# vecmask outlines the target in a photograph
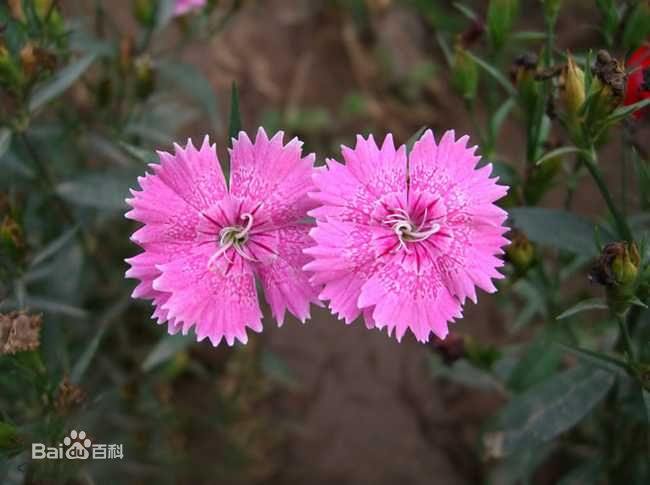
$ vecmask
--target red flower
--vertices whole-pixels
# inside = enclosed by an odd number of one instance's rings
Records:
[[[634,52],[627,61],[626,66],[629,73],[628,77],[624,105],[630,105],[636,103],[642,100],[650,98],[650,43],[645,43]],[[637,111],[633,114],[636,118],[640,118],[650,113],[650,107],[645,108]]]

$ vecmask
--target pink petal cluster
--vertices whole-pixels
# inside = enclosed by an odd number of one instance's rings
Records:
[[[310,259],[301,252],[310,242],[308,232],[312,226],[304,224],[307,211],[316,206],[307,194],[314,189],[312,181],[314,155],[301,156],[302,143],[295,138],[285,145],[281,131],[270,140],[261,128],[254,143],[242,131],[230,151],[230,181],[228,189],[214,146],[209,143],[207,135],[199,150],[189,141],[185,148],[175,145],[175,154],[159,152],[160,164],[151,164],[153,171],[138,179],[142,191],[132,191],[133,198],[126,200],[132,208],[125,216],[144,224],[131,238],[145,250],[127,261],[131,266],[125,276],[140,280],[132,297],[154,300],[154,316],[160,324],[167,322],[170,333],[186,332],[194,326],[199,341],[207,337],[215,346],[224,338],[230,346],[236,340],[247,342],[246,327],[261,332],[262,322],[255,281],[259,281],[274,316],[281,326],[286,309],[304,322],[309,316],[309,302],[318,303],[317,292],[301,268]]]
[[[207,0],[176,0],[174,11],[174,15],[179,16],[183,15],[191,11],[197,10],[203,8],[207,2]]]
[[[448,334],[448,322],[462,316],[462,305],[468,297],[476,303],[476,286],[488,292],[497,291],[491,279],[503,277],[496,269],[502,266],[502,247],[509,242],[503,236],[507,229],[503,224],[508,214],[493,203],[507,193],[507,187],[498,185],[496,178],[490,178],[491,164],[476,169],[480,157],[474,155],[476,147],[466,148],[468,136],[455,140],[454,131],[447,131],[437,144],[430,129],[415,143],[408,156],[405,146],[395,147],[390,134],[379,148],[371,135],[367,140],[359,136],[355,148],[342,147],[345,165],[331,159],[313,175],[317,191],[310,195],[322,205],[309,212],[318,222],[310,234],[317,244],[304,252],[315,258],[303,268],[313,273],[312,284],[325,286],[319,298],[329,301],[330,309],[349,324],[363,313],[367,327],[385,328],[400,341],[409,327],[419,341],[427,342],[432,332],[441,339]]]

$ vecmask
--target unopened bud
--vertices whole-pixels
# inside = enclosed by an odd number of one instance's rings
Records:
[[[538,61],[538,56],[532,53],[527,53],[516,58],[511,68],[510,74],[511,80],[519,93],[519,99],[525,113],[531,113],[534,111],[538,94],[538,84],[536,80]]]
[[[0,79],[10,85],[16,85],[22,83],[22,77],[21,72],[17,63],[5,45],[0,40]]]
[[[545,17],[551,19],[556,19],[558,15],[560,8],[561,8],[562,0],[541,0],[543,7]]]
[[[622,312],[629,306],[629,302],[635,291],[640,262],[640,257],[635,243],[615,242],[606,245],[603,249],[599,259],[589,275],[592,280],[606,287],[608,300],[611,308],[617,312]]]
[[[9,9],[13,18],[18,21],[23,22],[26,20],[24,12],[22,5],[22,0],[8,0]]]
[[[598,52],[595,64],[593,70],[595,77],[592,84],[592,92],[597,93],[590,111],[590,118],[595,121],[601,120],[613,112],[623,101],[627,79],[627,75],[623,64],[613,57],[604,49]]]
[[[86,399],[86,393],[78,386],[70,382],[67,376],[66,376],[59,386],[55,402],[55,408],[60,415],[66,415],[72,410],[84,403]]]
[[[525,234],[521,231],[517,229],[512,229],[508,236],[511,242],[505,249],[506,257],[509,262],[513,265],[518,273],[524,274],[528,268],[532,265],[535,257],[535,251],[534,247]]]
[[[133,37],[129,35],[125,35],[120,39],[119,48],[119,67],[122,74],[129,72],[131,68],[133,63],[134,45]]]
[[[465,356],[465,346],[464,339],[460,336],[456,334],[449,334],[444,340],[438,339],[433,343],[434,350],[441,358],[446,365],[449,365]]]
[[[567,64],[562,71],[560,78],[560,97],[565,114],[566,113],[569,125],[578,123],[578,114],[586,99],[585,86],[585,81],[584,72],[576,64],[572,56],[568,54]]]
[[[10,254],[14,254],[24,248],[24,241],[22,228],[15,220],[12,216],[7,214],[2,219],[0,223],[0,243]]]
[[[136,19],[142,26],[147,27],[152,26],[155,20],[156,6],[155,0],[135,0],[133,4],[133,13]]]
[[[138,98],[143,100],[149,97],[149,95],[153,92],[155,83],[155,73],[150,56],[142,56],[135,61],[136,81],[136,94]]]

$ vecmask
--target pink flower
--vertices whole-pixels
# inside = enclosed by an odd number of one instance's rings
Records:
[[[317,226],[310,233],[317,245],[304,251],[315,258],[303,268],[314,273],[311,282],[326,285],[319,298],[330,301],[332,311],[349,323],[363,313],[367,327],[387,328],[389,335],[394,331],[399,341],[409,327],[419,341],[427,342],[431,332],[442,339],[448,334],[448,322],[462,316],[462,305],[468,297],[476,303],[476,286],[488,292],[497,291],[490,279],[503,277],[496,269],[504,264],[497,256],[508,241],[502,236],[508,229],[502,225],[508,214],[493,203],[507,192],[507,187],[496,184],[497,179],[490,179],[491,165],[475,169],[480,157],[474,156],[475,148],[466,149],[467,135],[455,141],[454,131],[447,131],[437,145],[431,130],[427,130],[407,157],[405,145],[395,149],[392,136],[388,135],[379,149],[371,135],[367,141],[358,135],[356,148],[341,147],[346,165],[331,160],[314,174],[314,182],[319,191],[309,195],[323,204],[309,213],[317,218]]]
[[[125,276],[140,280],[132,297],[153,300],[155,308],[153,316],[160,323],[168,322],[169,333],[186,332],[195,325],[199,342],[207,336],[216,347],[224,336],[230,346],[236,338],[243,343],[247,342],[246,326],[261,332],[261,314],[255,283],[258,278],[274,316],[281,326],[286,309],[304,322],[309,315],[309,302],[318,302],[316,290],[301,269],[308,259],[301,251],[309,242],[309,226],[301,222],[315,205],[306,194],[311,190],[314,155],[301,156],[301,142],[294,138],[285,147],[281,131],[270,140],[261,127],[253,144],[243,131],[230,150],[231,169],[229,189],[226,185],[214,146],[209,144],[207,135],[198,151],[189,140],[185,149],[175,144],[175,154],[158,152],[161,163],[151,165],[154,173],[138,178],[142,191],[132,191],[133,198],[126,200],[133,207],[125,216],[145,224],[131,236],[145,251],[126,261],[131,265]]]
[[[176,0],[174,11],[174,16],[180,16],[185,14],[191,11],[200,9],[204,7],[206,3],[206,0]]]

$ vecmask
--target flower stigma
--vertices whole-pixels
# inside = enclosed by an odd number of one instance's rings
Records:
[[[239,217],[247,222],[244,226],[240,225],[223,227],[218,234],[218,244],[220,249],[212,255],[208,262],[208,267],[211,268],[216,260],[222,256],[232,265],[233,261],[229,259],[226,253],[231,248],[244,259],[254,262],[260,262],[244,250],[253,224],[253,217],[251,213],[244,213]]]
[[[428,209],[425,209],[421,222],[418,226],[412,221],[408,212],[401,208],[396,208],[394,212],[386,217],[382,223],[389,225],[398,238],[398,245],[393,252],[397,252],[403,248],[407,253],[411,253],[406,242],[420,242],[425,240],[440,230],[441,226],[436,223],[432,223],[428,229],[425,229],[427,222]]]

